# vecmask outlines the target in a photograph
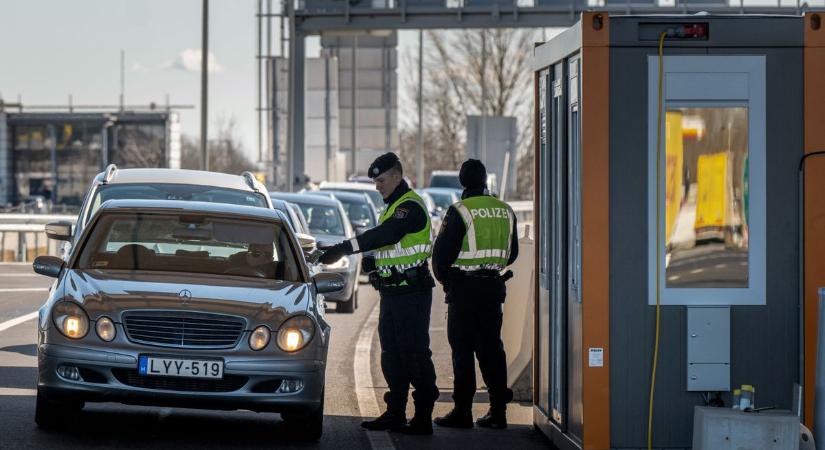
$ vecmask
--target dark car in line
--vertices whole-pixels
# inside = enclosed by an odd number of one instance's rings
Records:
[[[272,198],[288,201],[299,206],[307,220],[310,234],[315,238],[320,248],[324,244],[331,244],[354,238],[355,234],[341,202],[335,199],[322,196],[303,193],[293,193],[271,192]],[[344,276],[346,287],[338,293],[325,296],[326,301],[336,303],[336,312],[350,313],[354,312],[358,304],[359,276],[361,265],[361,253],[343,257],[336,262],[328,265],[319,264],[320,272],[335,273]]]

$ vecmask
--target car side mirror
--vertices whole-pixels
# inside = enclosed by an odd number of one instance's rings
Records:
[[[72,237],[72,224],[67,221],[59,221],[45,224],[45,230],[47,237],[52,239],[66,241],[70,241]]]
[[[33,269],[36,273],[50,277],[57,278],[64,266],[64,261],[60,258],[53,256],[43,255],[35,258],[33,265]]]
[[[345,286],[345,281],[343,276],[337,273],[318,273],[313,278],[317,293],[334,293],[343,290]]]
[[[302,250],[306,254],[308,254],[315,250],[317,246],[316,240],[313,236],[302,233],[295,233],[296,238]]]

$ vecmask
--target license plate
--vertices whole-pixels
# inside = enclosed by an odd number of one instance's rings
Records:
[[[158,357],[150,356],[140,356],[138,371],[140,375],[149,376],[165,376],[195,378],[218,379],[223,378],[223,361]]]

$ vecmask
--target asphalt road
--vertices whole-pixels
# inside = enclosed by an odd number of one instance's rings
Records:
[[[328,360],[324,431],[323,437],[319,443],[298,442],[289,438],[278,415],[245,411],[230,412],[88,403],[81,413],[68,419],[72,425],[61,431],[41,431],[34,422],[36,364],[35,321],[31,320],[3,329],[3,323],[37,310],[45,298],[52,279],[33,274],[30,265],[0,264],[0,449],[56,449],[86,447],[107,448],[305,448],[359,449],[364,448],[404,449],[431,448],[518,449],[549,448],[549,442],[533,428],[529,405],[512,404],[508,411],[510,426],[507,430],[455,430],[436,428],[432,437],[405,436],[392,433],[363,431],[359,425],[364,417],[383,409],[382,398],[386,388],[379,366],[380,349],[371,314],[378,300],[377,292],[362,284],[359,307],[354,314],[327,313],[333,328]],[[443,295],[437,291],[433,304],[431,336],[441,398],[436,406],[436,416],[449,412],[452,382]],[[487,397],[482,388],[476,398],[474,413],[477,417],[485,413]]]

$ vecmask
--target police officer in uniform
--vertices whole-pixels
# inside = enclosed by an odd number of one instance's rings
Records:
[[[504,347],[500,336],[502,324],[502,304],[506,297],[505,282],[513,273],[500,274],[503,269],[514,262],[518,255],[517,224],[513,211],[507,204],[489,195],[486,186],[486,169],[480,161],[470,158],[462,165],[459,176],[463,188],[462,199],[448,209],[433,250],[433,270],[436,277],[444,286],[448,308],[448,339],[451,347],[454,376],[454,409],[445,416],[436,418],[434,422],[440,426],[459,428],[473,428],[473,420],[471,408],[476,388],[475,365],[474,357],[478,359],[481,372],[489,393],[490,408],[487,414],[476,421],[477,426],[500,429],[506,428],[506,405],[514,396],[508,387]]]
[[[432,434],[432,409],[439,394],[436,384],[436,375],[431,356],[429,337],[429,325],[434,281],[428,269],[427,261],[431,255],[432,243],[430,218],[423,201],[404,181],[402,167],[395,153],[386,153],[375,160],[369,168],[368,175],[372,178],[386,205],[379,219],[379,225],[355,238],[330,247],[320,258],[320,263],[329,264],[348,254],[376,250],[374,262],[366,258],[363,264],[370,273],[370,281],[380,294],[380,312],[378,329],[381,346],[381,367],[390,390],[384,397],[388,410],[375,420],[362,422],[362,427],[371,430],[389,430],[412,434]],[[405,411],[410,384],[414,387],[415,416],[407,424]]]

